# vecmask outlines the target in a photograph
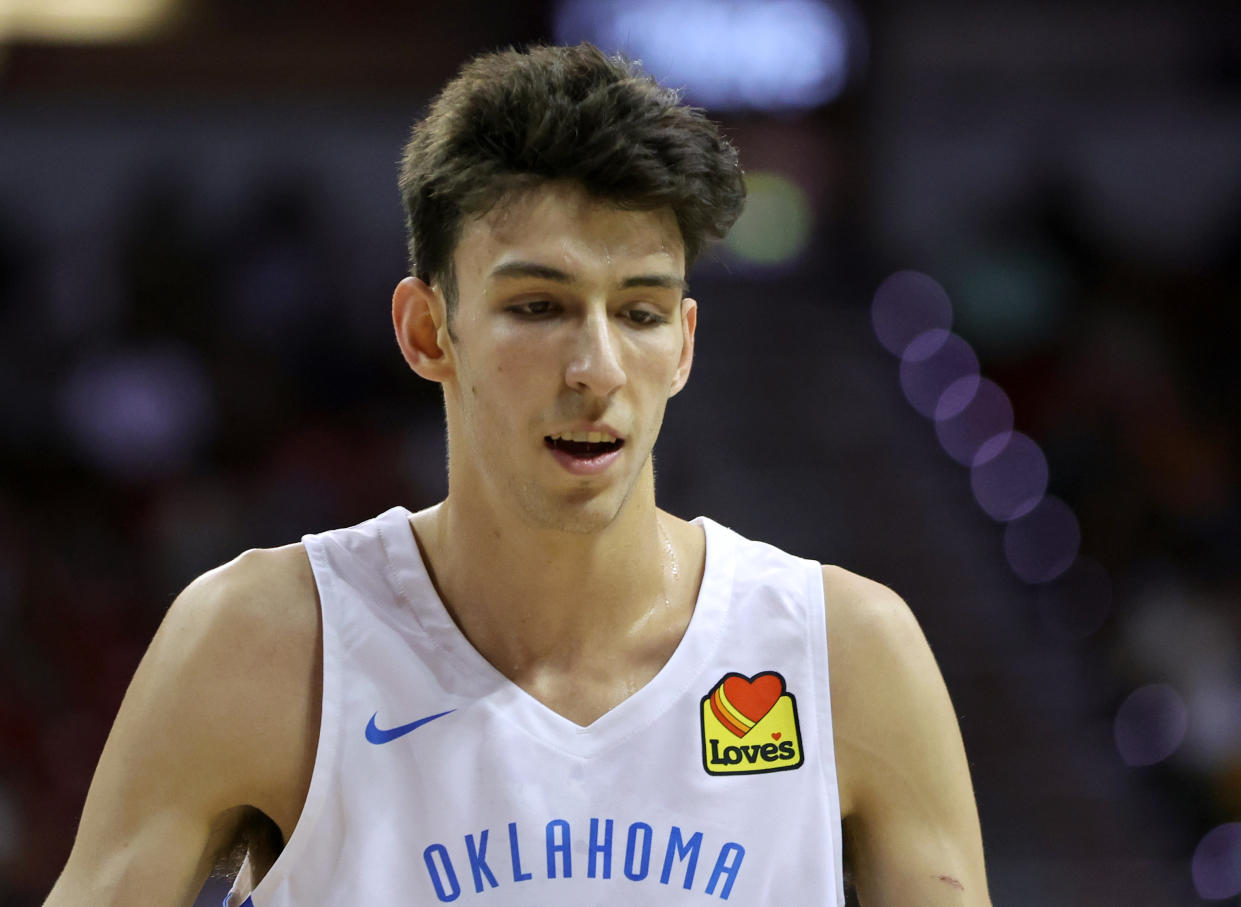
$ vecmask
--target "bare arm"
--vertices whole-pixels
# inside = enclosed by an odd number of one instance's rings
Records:
[[[288,838],[304,800],[317,739],[319,670],[318,613],[309,565],[299,545],[248,554],[194,581],[172,605],[130,684],[96,769],[69,859],[44,907],[74,907],[143,904],[192,905],[217,856],[230,844],[247,806],[257,807],[273,819]]]
[[[825,568],[836,753],[846,837],[861,905],[941,907],[990,907],[977,811],[958,723],[939,669],[918,624],[906,604],[888,588],[835,568]]]

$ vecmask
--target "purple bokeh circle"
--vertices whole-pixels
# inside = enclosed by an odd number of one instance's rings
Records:
[[[961,414],[973,400],[977,393],[983,379],[978,375],[971,375],[967,374],[956,379],[948,385],[938,399],[935,409],[932,415],[936,422],[947,421]]]
[[[1200,897],[1205,899],[1222,900],[1241,894],[1241,823],[1231,822],[1216,827],[1206,834],[1196,847],[1192,860],[1192,874],[1194,885]]]
[[[971,485],[976,499],[984,511],[994,519],[1004,522],[1023,516],[1035,508],[1042,499],[1048,485],[1049,469],[1045,456],[1037,444],[1026,435],[1015,432],[987,440],[980,446],[971,471]]]
[[[978,381],[979,365],[976,354],[967,342],[958,336],[941,329],[933,329],[920,335],[909,344],[903,354],[900,369],[900,381],[907,400],[921,414],[929,418],[934,416],[945,392],[963,379]]]
[[[935,412],[937,437],[946,453],[961,465],[972,466],[983,443],[994,438],[1004,439],[1011,432],[1013,425],[1013,409],[1007,395],[997,384],[986,378],[973,378],[968,376],[960,379],[948,387],[941,396]]]
[[[1064,573],[1077,557],[1081,540],[1081,531],[1075,514],[1061,499],[1047,495],[1030,512],[1009,522],[1005,528],[1004,537],[1005,554],[1012,569],[1024,581],[1031,584],[1050,582]]]
[[[185,467],[212,435],[216,419],[216,399],[206,366],[194,350],[172,343],[114,350],[83,360],[66,378],[59,392],[59,412],[64,432],[97,469],[127,479],[164,476]]]
[[[1121,705],[1114,720],[1114,740],[1121,758],[1130,766],[1147,766],[1161,762],[1175,753],[1184,740],[1188,725],[1188,709],[1180,694],[1167,684],[1158,683],[1141,687],[1130,694]]]
[[[880,284],[873,297],[871,309],[872,326],[881,344],[894,355],[901,356],[912,341],[929,330],[948,330],[952,323],[952,308],[947,294],[939,284],[927,275],[916,271],[901,271],[891,275]]]

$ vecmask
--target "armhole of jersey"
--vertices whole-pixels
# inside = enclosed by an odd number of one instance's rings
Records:
[[[839,791],[839,778],[836,768],[830,689],[830,668],[827,641],[831,628],[827,627],[823,568],[821,564],[811,562],[808,579],[807,601],[809,605],[816,688],[821,691],[821,699],[816,705],[820,746],[832,754],[830,760],[818,760],[824,772],[833,823],[831,833],[833,844],[832,858],[835,870],[837,907],[845,907],[843,848],[843,827]]]
[[[303,540],[315,579],[322,632],[322,696],[318,743],[307,796],[297,823],[284,848],[265,876],[246,897],[240,907],[265,907],[282,901],[271,901],[281,885],[296,870],[303,852],[309,845],[319,819],[331,791],[339,738],[340,708],[341,647],[332,615],[337,599],[331,584],[331,571],[326,567],[321,539],[308,535]]]

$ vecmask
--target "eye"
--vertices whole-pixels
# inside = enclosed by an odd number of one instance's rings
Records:
[[[554,314],[555,305],[552,301],[544,299],[536,299],[512,305],[506,307],[506,311],[521,316],[533,318]]]
[[[644,309],[635,308],[627,310],[625,314],[628,319],[635,324],[643,326],[651,326],[666,323],[667,319],[659,313]]]

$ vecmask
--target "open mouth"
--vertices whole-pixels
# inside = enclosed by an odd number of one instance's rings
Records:
[[[624,440],[599,432],[567,432],[545,437],[544,442],[550,448],[580,459],[590,459],[619,450],[624,444]]]

